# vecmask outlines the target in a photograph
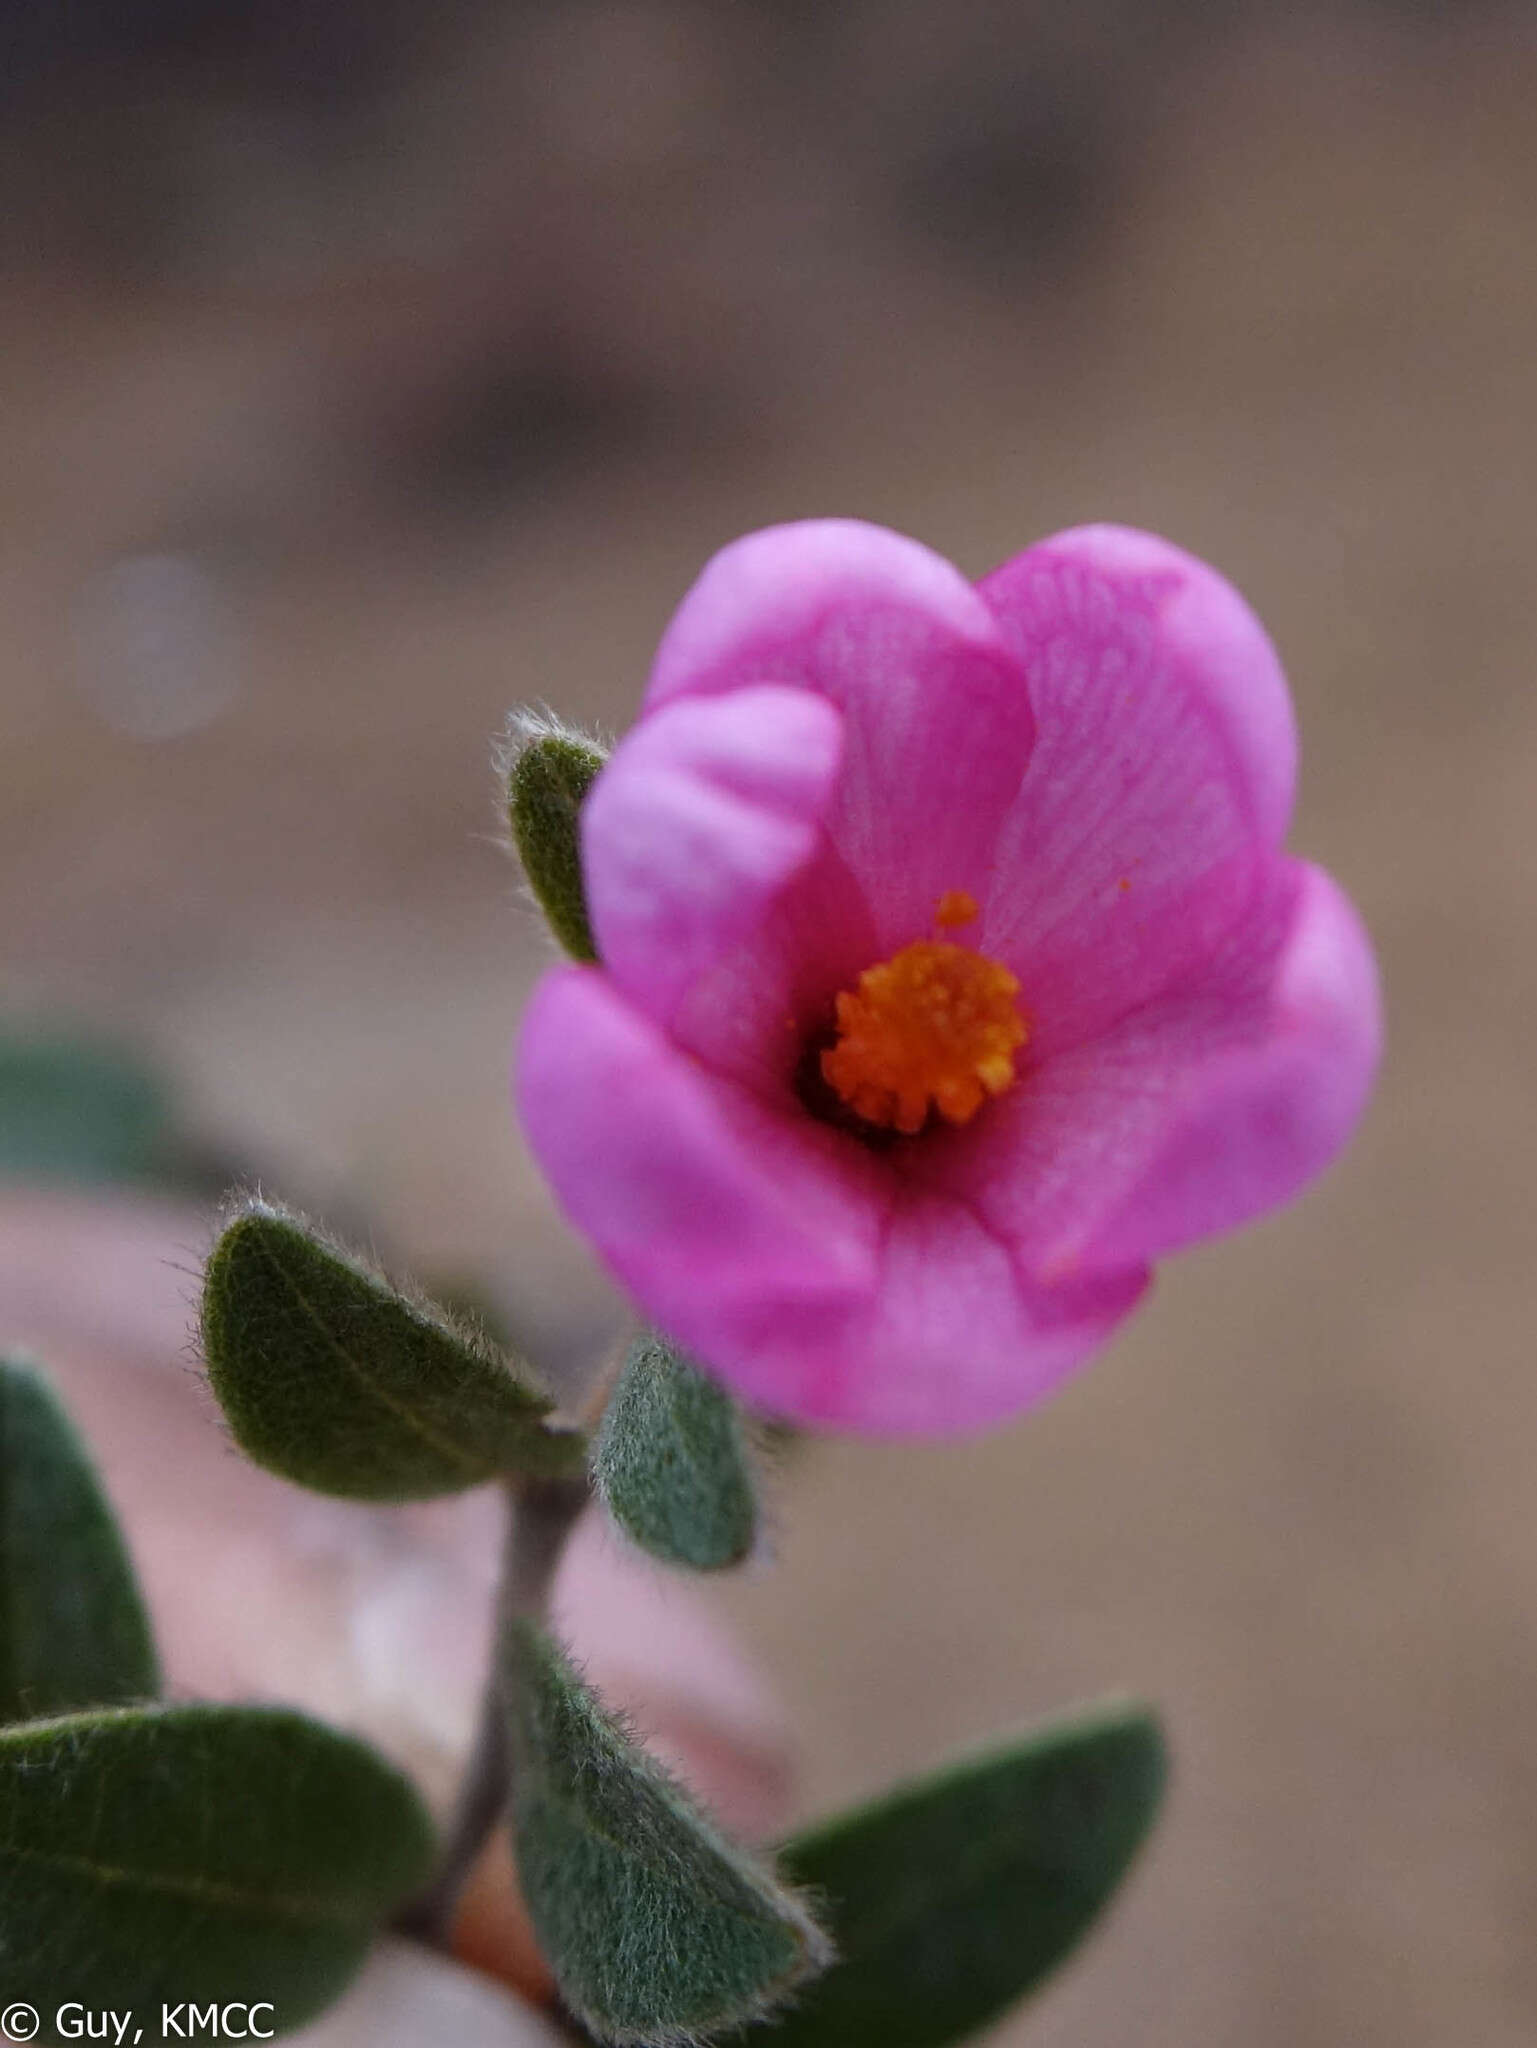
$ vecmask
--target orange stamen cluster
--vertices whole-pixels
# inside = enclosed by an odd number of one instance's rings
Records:
[[[949,941],[919,940],[861,974],[856,988],[836,997],[837,1042],[821,1053],[821,1074],[848,1108],[872,1125],[910,1135],[920,1130],[934,1109],[952,1125],[968,1123],[987,1098],[1001,1094],[1015,1080],[1015,1055],[1027,1039],[1027,1025],[1017,1003],[1020,983],[1002,964]],[[969,922],[977,913],[972,899],[951,891],[941,900],[938,921],[942,926]]]

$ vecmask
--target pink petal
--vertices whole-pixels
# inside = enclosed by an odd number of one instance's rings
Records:
[[[759,685],[719,699],[666,706],[641,722],[620,745],[594,785],[583,811],[582,834],[589,907],[599,953],[614,979],[660,1021],[667,1021],[684,990],[752,930],[791,876],[809,860],[819,843],[819,821],[829,802],[842,747],[841,720],[831,705],[799,688]]]
[[[1039,1056],[1085,1041],[1167,988],[1209,955],[1238,916],[1286,829],[1295,781],[1296,737],[1289,696],[1274,650],[1242,598],[1214,571],[1160,539],[1114,527],[1089,527],[1042,542],[989,576],[980,587],[1028,676],[1037,722],[1036,747],[1020,797],[999,835],[995,884],[985,899],[981,947],[1007,960],[1021,977]]]
[[[525,1135],[566,1212],[646,1312],[683,1343],[732,1355],[769,1327],[834,1331],[867,1300],[874,1285],[880,1216],[872,1163],[840,1158],[837,1135],[804,1116],[777,1115],[747,1093],[711,1075],[632,1005],[598,969],[563,969],[545,976],[526,1014],[519,1045],[516,1092]]]
[[[565,969],[542,982],[523,1026],[517,1088],[526,1134],[561,1202],[644,1312],[748,1399],[793,1420],[890,1434],[955,1432],[997,1421],[1039,1398],[1101,1345],[1147,1284],[1140,1268],[1047,1288],[1024,1275],[1001,1240],[967,1204],[903,1185],[888,1163],[799,1113],[780,1116],[684,1055],[595,970]]]
[[[1045,1278],[1142,1261],[1248,1220],[1298,1193],[1341,1149],[1365,1105],[1380,1047],[1380,1009],[1372,954],[1354,910],[1322,870],[1291,861],[1278,863],[1250,914],[1205,967],[1094,1041],[1048,1058],[964,1132],[942,1135],[921,1166],[937,1186],[965,1192],[1031,1271]]]
[[[1383,1044],[1380,987],[1370,943],[1354,907],[1325,871],[1304,864],[1296,918],[1271,986],[1266,1034],[1259,1041],[1236,1045],[1205,1067],[1140,1176],[1083,1254],[1095,1264],[1157,1256],[1241,1224],[1292,1198],[1332,1162],[1350,1138],[1368,1100]]]
[[[939,895],[954,888],[985,896],[996,833],[1018,790],[1032,744],[1034,722],[1023,676],[988,606],[952,565],[912,540],[857,521],[815,521],[769,529],[738,541],[716,556],[687,595],[662,641],[648,693],[647,709],[764,682],[794,683],[828,698],[844,714],[844,762],[826,826],[832,846],[871,906],[878,952],[887,952],[928,931]]]
[[[824,1336],[784,1343],[770,1330],[754,1354],[733,1359],[727,1378],[766,1408],[809,1424],[876,1435],[940,1437],[993,1426],[1040,1402],[1100,1349],[1145,1293],[1150,1276],[1140,1264],[1048,1286],[1031,1280],[984,1219],[965,1203],[907,1188],[892,1210],[881,1248],[881,1281],[868,1315]]]
[[[881,954],[867,897],[824,836],[818,852],[768,909],[748,938],[693,984],[675,1009],[670,1023],[673,1038],[719,1072],[799,1116],[805,1113],[794,1096],[796,1075],[805,1046],[827,1019],[832,992],[853,986],[861,971]]]

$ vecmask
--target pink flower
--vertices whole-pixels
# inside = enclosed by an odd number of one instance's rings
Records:
[[[994,1422],[1036,1401],[1096,1351],[1146,1291],[1152,1260],[1287,1201],[1341,1149],[1366,1102],[1381,1040],[1375,963],[1356,913],[1328,875],[1281,850],[1293,801],[1296,737],[1286,684],[1268,639],[1242,600],[1215,572],[1159,539],[1115,527],[1082,528],[1039,543],[975,586],[918,543],[858,522],[806,522],[747,536],[711,561],[664,636],[640,719],[597,779],[582,813],[583,863],[601,968],[557,968],[537,989],[522,1032],[517,1093],[528,1138],[567,1212],[650,1319],[755,1405],[806,1422],[879,1433],[943,1433]]]

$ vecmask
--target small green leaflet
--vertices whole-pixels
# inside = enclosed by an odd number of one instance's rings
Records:
[[[421,1803],[405,1779],[361,1743],[288,1710],[198,1705],[114,1710],[38,1722],[0,1733],[0,1977],[15,1989],[58,1987],[87,2008],[158,2010],[161,2003],[267,2000],[281,2032],[300,2025],[344,1991],[383,1922],[427,1878],[432,1854],[431,1830]]]
[[[520,1618],[507,1627],[504,1653],[513,1753],[513,1814],[520,1876],[542,1947],[568,2006],[600,2041],[677,2048],[766,2013],[827,1963],[827,1943],[797,1897],[781,1888],[768,1870],[719,1833],[674,1781],[627,1737],[541,1626]]]
[[[68,1417],[40,1375],[17,1361],[0,1358],[0,1723],[60,1713],[69,1709],[147,1699],[159,1692],[160,1678],[152,1636],[129,1556],[84,1448]]]
[[[491,1349],[479,1332],[396,1290],[382,1276],[326,1242],[295,1218],[263,1202],[251,1201],[225,1227],[207,1262],[200,1327],[211,1383],[241,1448],[259,1465],[323,1493],[370,1500],[421,1500],[512,1475],[553,1476],[581,1469],[586,1447],[581,1434],[552,1422],[550,1398]]]
[[[728,1393],[651,1332],[638,1337],[625,1361],[594,1444],[593,1479],[615,1520],[632,1542],[663,1561],[707,1572],[737,1565],[752,1551],[757,1520],[756,1498],[740,1416]]]
[[[515,713],[510,725],[506,761],[507,806],[511,834],[530,888],[561,945],[574,959],[590,963],[598,959],[589,921],[579,839],[579,816],[581,804],[607,757],[597,742],[538,713]]]
[[[1166,1777],[1165,1750],[1157,1721],[1148,1709],[1113,1706],[1045,1726],[1012,1744],[966,1759],[797,1837],[782,1852],[782,1868],[820,1901],[840,1959],[792,2011],[769,2028],[775,2048],[949,2048],[985,2026],[1038,1986],[1083,1938],[1117,1888],[1156,1816]]]

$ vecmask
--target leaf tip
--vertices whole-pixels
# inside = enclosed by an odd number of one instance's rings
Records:
[[[568,2007],[591,2033],[614,2048],[689,2048],[772,2013],[827,1965],[832,1953],[809,1894],[784,1887],[774,1869],[727,1837],[592,1691],[565,1651],[541,1624],[524,1617],[512,1623],[503,1642],[515,1769],[513,1811],[520,1872],[539,1938]]]
[[[525,707],[512,712],[496,760],[512,847],[521,863],[530,894],[544,914],[557,940],[571,957],[590,964],[598,958],[589,920],[581,860],[579,816],[583,801],[607,758],[607,749],[593,737],[565,724],[547,710]]]

